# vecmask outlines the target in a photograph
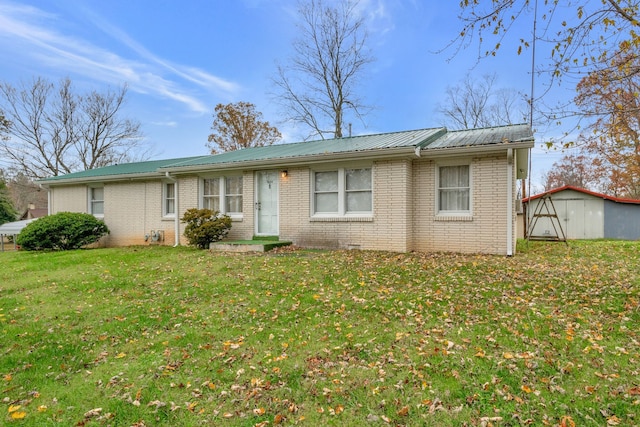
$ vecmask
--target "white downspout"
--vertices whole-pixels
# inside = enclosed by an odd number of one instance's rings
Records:
[[[509,148],[507,151],[507,251],[506,255],[509,257],[513,256],[513,209],[514,205],[513,173],[514,156],[513,149]]]
[[[173,247],[176,247],[180,245],[180,240],[179,235],[180,237],[179,220],[179,197],[178,180],[170,175],[169,172],[165,172],[166,178],[174,183],[175,187],[175,207],[174,230],[174,243]]]

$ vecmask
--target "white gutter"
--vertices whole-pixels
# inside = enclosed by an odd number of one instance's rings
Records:
[[[514,153],[512,148],[507,149],[507,251],[506,255],[509,257],[513,256],[513,211],[514,203],[513,173]]]
[[[166,178],[167,179],[174,183],[175,187],[174,189],[175,199],[175,207],[174,230],[174,243],[173,247],[176,247],[180,245],[180,241],[179,236],[180,236],[179,221],[179,197],[178,180],[170,175],[168,171],[164,173]]]

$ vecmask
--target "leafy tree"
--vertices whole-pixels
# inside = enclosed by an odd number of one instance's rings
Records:
[[[17,217],[17,213],[12,203],[4,178],[0,177],[0,224],[2,224],[15,221]]]
[[[640,46],[640,0],[607,0],[576,2],[561,2],[557,0],[494,0],[490,1],[462,0],[460,6],[461,30],[448,47],[454,49],[455,55],[475,43],[478,48],[478,59],[496,56],[506,40],[517,40],[517,53],[521,54],[526,49],[535,46],[537,51],[547,50],[543,55],[537,55],[534,74],[548,77],[546,90],[530,102],[544,121],[559,124],[566,119],[574,126],[573,130],[565,130],[563,138],[545,143],[550,148],[558,144],[566,148],[573,145],[574,141],[567,138],[573,131],[581,126],[585,116],[591,115],[591,111],[577,111],[569,99],[554,99],[552,105],[543,101],[548,95],[557,96],[558,91],[553,90],[554,81],[571,82],[593,72],[597,73],[612,67],[611,59],[619,54],[636,54]],[[622,79],[632,78],[638,71],[623,67],[619,69]]]
[[[270,126],[269,122],[261,121],[262,113],[256,111],[254,104],[246,102],[238,102],[224,105],[219,103],[215,108],[214,120],[211,129],[214,132],[208,136],[208,146],[211,150],[212,154],[252,147],[258,147],[272,144],[283,137],[276,127]]]
[[[526,122],[526,104],[524,98],[515,91],[507,89],[496,89],[495,85],[497,77],[493,74],[484,76],[479,80],[475,80],[469,75],[457,85],[447,87],[445,102],[439,106],[437,110],[444,120],[444,124],[454,129],[466,129],[506,125]]]
[[[600,159],[610,180],[609,190],[612,194],[623,197],[640,198],[640,102],[638,94],[640,93],[640,59],[636,53],[621,52],[611,60],[611,67],[593,72],[581,80],[577,87],[576,104],[592,115],[594,121],[581,132],[579,141],[583,144],[586,151]]]
[[[350,113],[360,120],[371,108],[363,103],[356,92],[357,84],[367,65],[373,61],[367,48],[367,33],[364,19],[356,9],[357,3],[350,0],[339,0],[335,7],[326,5],[322,0],[308,0],[299,4],[299,36],[293,43],[294,54],[287,65],[278,67],[276,76],[273,80],[278,92],[277,100],[281,103],[286,119],[302,124],[310,129],[310,136],[342,138],[345,125],[345,118]]]
[[[75,92],[70,79],[63,79],[57,86],[42,78],[36,78],[29,84],[23,83],[18,87],[5,83],[0,83],[0,105],[11,123],[8,129],[10,139],[0,140],[0,156],[6,158],[12,168],[34,179],[55,176],[80,170],[86,170],[129,160],[142,146],[140,127],[138,122],[121,117],[127,91],[126,86],[114,91],[109,89],[106,93],[90,92],[82,95]]]
[[[10,123],[5,117],[1,110],[0,113],[0,140],[4,140],[8,139],[9,127],[10,127]]]
[[[540,21],[538,39],[550,45],[550,51],[546,56],[550,61],[545,71],[556,77],[587,70],[601,70],[609,67],[610,54],[618,50],[623,53],[637,52],[640,42],[640,0],[604,0],[569,3],[556,0],[540,0],[538,15]],[[534,18],[534,2],[530,0],[496,0],[490,1],[460,0],[462,27],[458,36],[451,44],[458,49],[465,48],[477,38],[479,57],[488,57],[495,56],[506,38],[517,36],[514,32],[522,28],[532,29]],[[532,41],[530,37],[523,36],[519,39],[518,54],[531,46]]]
[[[544,186],[546,191],[568,185],[590,190],[594,191],[607,192],[606,182],[607,182],[606,172],[600,160],[584,154],[567,154],[558,161],[553,164],[551,169],[544,175]]]
[[[110,233],[105,223],[92,215],[83,213],[61,212],[56,214],[40,218],[28,224],[20,233],[17,238],[17,242],[24,250],[64,250],[77,249],[96,242],[102,237]]]

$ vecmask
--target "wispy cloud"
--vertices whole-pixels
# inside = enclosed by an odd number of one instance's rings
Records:
[[[207,103],[200,100],[198,95],[209,98],[212,93],[225,97],[231,97],[240,89],[238,84],[223,79],[192,66],[171,63],[155,55],[137,42],[120,29],[112,25],[90,11],[85,11],[91,25],[95,25],[135,54],[128,58],[103,47],[84,40],[80,37],[56,30],[62,23],[60,17],[31,6],[25,6],[12,3],[0,3],[0,40],[4,39],[5,46],[21,46],[14,54],[23,56],[48,67],[68,73],[75,73],[82,76],[111,84],[121,84],[126,82],[132,91],[173,100],[184,105],[190,110],[197,113],[206,113],[209,109]]]
[[[392,30],[395,26],[385,0],[361,0],[357,5],[356,12],[363,16],[367,19],[371,31],[372,31],[378,34],[383,34]]]
[[[165,127],[169,127],[174,128],[178,126],[178,122],[174,121],[156,121],[149,123],[156,126]]]

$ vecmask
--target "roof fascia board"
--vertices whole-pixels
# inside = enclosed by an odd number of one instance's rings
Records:
[[[502,152],[511,149],[515,149],[532,148],[534,145],[534,140],[524,141],[475,146],[452,147],[425,149],[421,151],[421,157],[426,158],[434,158],[454,156],[458,155],[483,154],[494,152]]]
[[[163,178],[165,174],[158,172],[150,172],[152,173],[136,174],[124,174],[104,175],[81,178],[59,179],[51,181],[35,181],[40,185],[46,188],[54,186],[97,183],[102,182],[109,182],[130,181],[143,180],[151,178]]]

